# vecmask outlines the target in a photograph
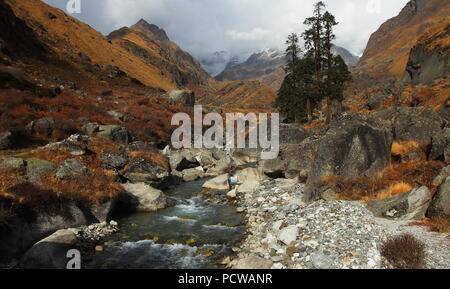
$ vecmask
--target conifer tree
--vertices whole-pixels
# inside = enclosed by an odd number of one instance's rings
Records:
[[[345,83],[351,80],[351,75],[342,57],[333,55],[332,51],[333,43],[335,36],[332,28],[338,24],[334,16],[327,11],[323,12],[326,6],[321,0],[314,5],[314,15],[306,19],[304,22],[308,27],[302,35],[306,51],[304,57],[300,58],[301,49],[298,44],[299,40],[298,36],[294,33],[289,36],[287,42],[286,56],[288,57],[288,62],[285,68],[286,76],[280,89],[278,95],[275,105],[279,108],[282,113],[286,114],[289,118],[297,120],[307,117],[308,121],[312,120],[313,109],[326,97],[327,103],[327,123],[330,122],[332,115],[332,102],[335,101],[341,104],[345,87]]]
[[[305,42],[305,47],[308,52],[314,57],[315,79],[314,78],[315,91],[308,99],[307,106],[308,116],[308,120],[311,121],[312,119],[313,106],[316,106],[321,100],[323,96],[322,78],[323,50],[323,10],[325,6],[324,2],[320,1],[314,5],[314,16],[307,18],[303,23],[309,27],[302,35]]]
[[[325,63],[326,65],[325,69],[324,92],[326,97],[327,107],[327,115],[326,122],[328,125],[331,120],[332,114],[332,105],[331,107],[332,100],[332,96],[336,88],[333,83],[334,69],[334,56],[332,52],[332,42],[335,38],[333,31],[333,27],[337,25],[335,18],[332,14],[327,11],[324,14],[322,19],[324,28],[324,34],[323,39]]]

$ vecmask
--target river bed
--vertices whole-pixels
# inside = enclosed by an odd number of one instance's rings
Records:
[[[225,257],[233,254],[231,248],[237,245],[244,237],[245,229],[243,216],[237,213],[235,208],[227,203],[223,196],[226,192],[202,193],[202,186],[206,179],[193,182],[183,183],[171,190],[165,191],[166,195],[177,200],[176,206],[155,213],[138,213],[119,219],[120,228],[118,233],[105,240],[106,244],[104,251],[95,253],[93,264],[93,268],[166,269],[178,269],[223,268],[218,262]]]

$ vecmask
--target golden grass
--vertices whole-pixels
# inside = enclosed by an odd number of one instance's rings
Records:
[[[423,145],[416,141],[406,141],[404,142],[394,141],[392,145],[391,153],[395,156],[405,155],[409,154],[413,152],[416,152],[420,150],[422,146]]]
[[[424,226],[428,227],[429,231],[448,234],[450,233],[450,219],[440,218],[434,219],[426,218],[422,221],[418,222],[412,222],[407,225],[416,226]]]
[[[322,181],[324,184],[337,190],[340,199],[345,200],[357,200],[368,201],[376,199],[382,199],[408,192],[414,187],[427,186],[434,193],[437,188],[432,185],[432,181],[444,166],[442,162],[419,162],[417,163],[394,163],[377,177],[373,178],[363,177],[352,179],[344,179],[334,176],[325,177]]]
[[[166,169],[169,169],[169,165],[167,157],[163,155],[158,152],[140,151],[132,151],[128,154],[130,158],[142,158],[149,162],[159,166]]]
[[[412,190],[414,188],[409,184],[404,182],[401,182],[393,184],[387,189],[377,193],[375,197],[377,199],[384,199],[397,195],[406,193]]]

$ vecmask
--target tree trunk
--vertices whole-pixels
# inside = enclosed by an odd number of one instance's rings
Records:
[[[329,96],[327,96],[327,113],[326,124],[328,125],[330,123],[332,116],[332,108],[333,110],[332,106],[331,97]]]
[[[311,123],[312,119],[312,110],[311,101],[308,97],[307,102],[307,111],[308,119],[308,123]]]

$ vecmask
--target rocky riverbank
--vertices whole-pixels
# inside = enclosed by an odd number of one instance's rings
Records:
[[[248,235],[240,247],[236,248],[237,258],[233,260],[227,260],[228,267],[241,269],[248,268],[271,269],[368,269],[391,268],[391,264],[379,253],[379,246],[387,236],[407,232],[412,233],[426,244],[428,268],[448,268],[450,257],[448,249],[448,235],[432,233],[421,227],[407,225],[409,221],[399,221],[376,218],[363,202],[351,201],[326,201],[322,200],[308,204],[302,202],[305,185],[299,184],[294,180],[277,179],[263,181],[257,189],[250,193],[238,194],[236,202],[239,206],[238,210],[244,212],[246,216],[248,229]]]
[[[53,269],[65,269],[68,260],[66,255],[69,250],[77,249],[80,253],[81,261],[81,266],[84,267],[91,261],[96,251],[102,251],[104,239],[109,236],[117,232],[119,227],[118,222],[114,221],[102,222],[76,228],[61,229],[57,231],[33,245],[20,259],[14,260],[7,264],[3,264],[0,268],[6,268],[13,269],[25,268],[34,269],[38,268]]]

